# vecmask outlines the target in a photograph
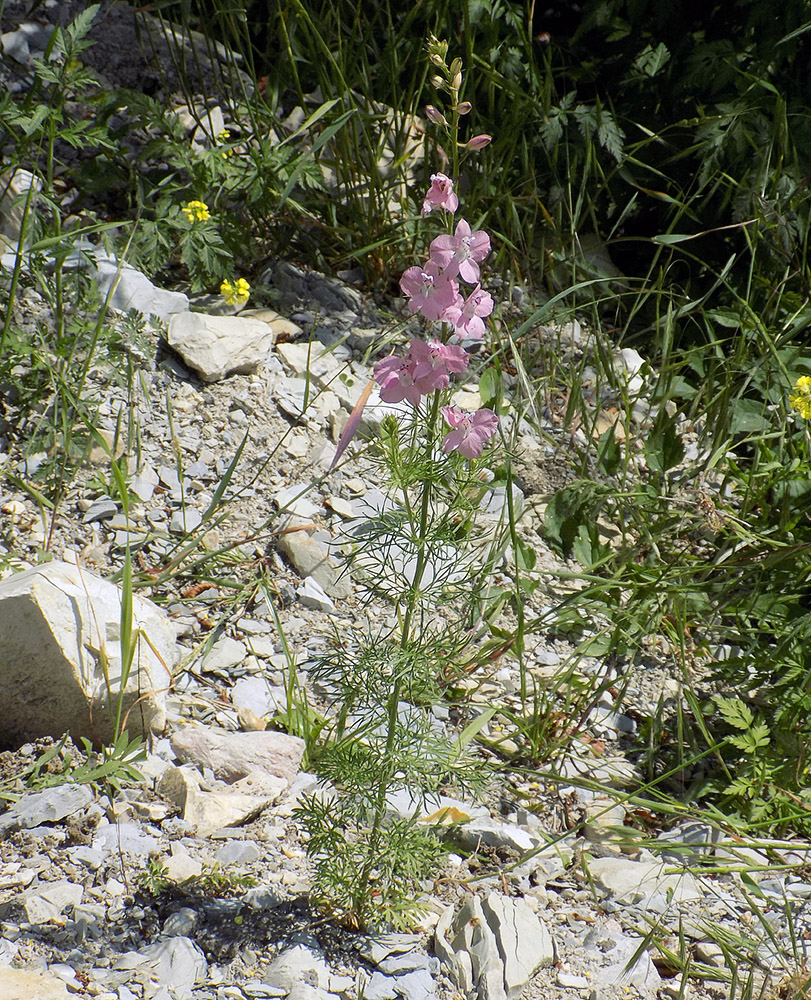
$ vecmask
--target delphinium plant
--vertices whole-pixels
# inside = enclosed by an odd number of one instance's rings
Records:
[[[490,236],[456,215],[460,206],[455,184],[461,154],[481,149],[491,138],[482,134],[463,143],[458,140],[459,120],[472,109],[459,98],[463,80],[460,60],[446,61],[447,45],[432,38],[428,44],[435,86],[449,97],[446,113],[429,106],[427,116],[444,131],[448,171],[433,174],[421,208],[425,227],[440,219],[443,230],[430,241],[428,260],[406,269],[399,281],[410,312],[422,318],[427,337],[411,337],[405,356],[391,355],[376,362],[373,375],[383,402],[406,405],[403,417],[386,416],[373,446],[388,485],[385,508],[368,521],[357,552],[359,566],[366,569],[371,588],[394,604],[396,627],[335,634],[311,673],[331,686],[339,709],[330,741],[321,748],[315,765],[320,778],[331,781],[339,791],[338,799],[319,793],[303,798],[297,815],[309,834],[308,849],[315,862],[315,898],[335,916],[354,926],[407,924],[418,903],[422,880],[430,877],[443,853],[440,838],[422,821],[428,800],[449,784],[468,792],[484,779],[483,765],[468,754],[469,732],[456,740],[435,729],[428,709],[440,695],[449,666],[466,642],[459,606],[460,594],[472,600],[470,539],[483,490],[481,461],[486,449],[492,449],[499,426],[499,415],[487,406],[468,412],[451,403],[454,377],[469,372],[475,356],[467,349],[481,344],[495,301],[481,283],[481,266],[491,250]],[[359,406],[337,451],[340,457],[360,420]],[[396,792],[399,809],[396,816],[391,799]]]

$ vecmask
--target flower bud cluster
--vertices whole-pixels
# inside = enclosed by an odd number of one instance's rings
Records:
[[[482,289],[480,281],[480,264],[491,251],[490,238],[485,231],[473,231],[466,220],[460,219],[453,234],[439,235],[431,242],[429,258],[424,264],[408,268],[401,277],[400,287],[408,300],[408,309],[433,322],[446,324],[450,329],[447,340],[481,340],[485,335],[484,319],[493,312],[494,303],[490,293]],[[437,338],[425,342],[414,338],[406,358],[386,357],[375,365],[374,376],[380,387],[380,397],[388,403],[406,401],[417,407],[423,396],[449,387],[451,375],[465,372],[470,358],[463,348]],[[487,441],[495,434],[499,419],[491,409],[483,408],[469,415],[452,406],[443,406],[440,412],[451,430],[444,437],[442,447],[445,452],[454,451],[468,459],[480,456]],[[452,215],[459,206],[452,179],[440,173],[433,175],[423,205],[424,216],[438,208]],[[466,297],[460,292],[460,282],[474,286]]]
[[[425,113],[429,120],[435,124],[446,129],[450,133],[455,133],[459,117],[469,114],[473,105],[468,101],[460,101],[459,97],[463,83],[462,60],[457,57],[448,66],[447,61],[448,42],[439,42],[434,36],[430,36],[428,42],[429,61],[439,71],[431,76],[430,81],[435,90],[448,93],[450,100],[450,111],[454,120],[449,122],[446,113],[431,105],[426,106]],[[491,135],[479,134],[463,143],[457,142],[458,147],[473,151],[480,150],[490,143]]]

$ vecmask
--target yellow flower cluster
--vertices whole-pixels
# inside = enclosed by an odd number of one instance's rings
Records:
[[[217,134],[216,139],[219,144],[229,143],[230,139],[230,134],[226,128]],[[221,156],[226,159],[227,159],[233,156],[234,150],[230,148],[221,151]]]
[[[194,200],[187,203],[182,208],[183,213],[186,215],[190,223],[206,221],[211,217],[206,203],[198,200]]]
[[[248,300],[250,293],[250,285],[244,278],[240,278],[234,283],[228,280],[224,280],[220,287],[220,292],[224,297],[227,303],[232,306],[239,305],[244,305]]]
[[[789,396],[789,402],[791,406],[797,410],[803,419],[811,420],[811,376],[800,376],[794,386],[794,393]]]

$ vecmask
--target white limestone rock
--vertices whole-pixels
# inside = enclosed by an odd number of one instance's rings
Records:
[[[229,784],[261,773],[270,778],[281,778],[286,788],[296,780],[304,750],[304,740],[284,733],[267,731],[239,733],[219,731],[202,726],[185,726],[171,736],[172,749],[182,762],[192,762],[203,767],[210,767],[215,777]],[[278,783],[272,781],[268,787],[275,789]]]
[[[216,316],[187,312],[175,314],[170,320],[168,330],[168,342],[188,366],[196,371],[205,382],[216,382],[230,375],[254,373],[271,351],[275,337],[273,327],[263,320],[242,316]]]
[[[632,861],[622,857],[603,857],[588,860],[588,871],[596,886],[621,905],[630,905],[651,899],[656,896],[666,896],[674,902],[686,902],[702,899],[700,884],[693,875],[685,873],[665,873],[671,867],[659,861]]]
[[[513,1000],[520,995],[522,989],[539,969],[553,965],[555,958],[555,949],[550,932],[524,899],[508,897],[492,892],[483,900],[482,907],[490,928],[495,934],[504,969],[504,984],[509,1000]]]
[[[280,550],[291,563],[302,578],[310,577],[317,582],[330,598],[341,600],[349,598],[352,592],[352,586],[350,576],[346,567],[340,565],[319,542],[309,536],[306,531],[291,531],[278,537],[278,545]]]
[[[3,966],[0,978],[0,1000],[22,1000],[68,1000],[73,995],[68,990],[63,980],[47,972],[18,969],[7,966]]]
[[[191,825],[200,837],[208,836],[218,830],[239,826],[255,818],[264,809],[273,803],[287,788],[286,783],[277,777],[275,790],[271,788],[269,776],[258,788],[250,783],[250,779],[243,779],[230,786],[224,786],[210,791],[203,789],[200,776],[192,766],[179,768],[171,767],[159,779],[156,786],[157,793],[174,803],[181,812],[182,818]]]
[[[60,737],[67,730],[76,741],[82,736],[108,743],[113,737],[113,711],[122,681],[120,633],[122,595],[120,588],[81,568],[58,560],[13,575],[0,582],[0,682],[5,698],[0,720],[0,743],[15,745],[44,736]],[[165,613],[149,601],[134,595],[132,600],[133,634],[136,646],[123,697],[124,714],[130,734],[162,730],[165,724],[165,693],[171,683],[171,673],[176,660],[176,631]]]

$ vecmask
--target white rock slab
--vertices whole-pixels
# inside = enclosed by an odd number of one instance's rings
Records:
[[[63,980],[49,973],[19,969],[4,966],[0,975],[0,1000],[67,1000],[73,995],[68,990]]]
[[[216,316],[187,312],[175,314],[170,320],[168,330],[168,343],[181,357],[186,364],[197,372],[205,382],[215,382],[234,374],[249,374],[255,372],[271,351],[275,336],[272,327],[264,321],[244,316]]]
[[[588,870],[598,888],[611,895],[615,902],[621,905],[638,903],[655,895],[671,894],[673,903],[700,900],[703,895],[695,877],[687,873],[672,873],[672,867],[662,862],[631,861],[623,857],[604,857],[588,860]]]
[[[191,995],[191,987],[206,978],[208,965],[202,950],[189,938],[178,936],[144,947],[141,952],[144,959],[143,964],[153,970],[157,980],[164,986],[187,991],[183,995]]]
[[[304,741],[299,738],[276,732],[233,733],[215,730],[202,726],[187,726],[176,731],[171,738],[172,748],[179,760],[211,768],[216,778],[230,784],[260,772],[282,779],[288,786],[292,784],[298,773],[304,750]]]
[[[67,730],[76,741],[83,736],[108,743],[113,736],[112,712],[122,679],[120,632],[122,594],[120,588],[91,573],[64,562],[55,561],[13,575],[0,582],[0,687],[4,693],[3,711],[0,715],[0,741],[14,745],[45,736],[59,737]],[[132,603],[135,652],[124,694],[124,709],[130,734],[161,730],[165,724],[165,695],[176,659],[176,630],[164,612],[146,599],[134,595]]]
[[[454,920],[453,927],[456,932],[450,943],[458,961],[461,955],[469,956],[472,967],[473,978],[480,1000],[506,1000],[503,976],[503,968],[496,937],[488,924],[480,900],[473,895],[463,906]]]
[[[22,899],[28,922],[39,924],[59,919],[67,906],[76,906],[81,902],[84,890],[81,885],[72,883],[66,880],[46,884],[27,891]]]
[[[550,932],[523,898],[512,898],[491,892],[481,904],[489,926],[495,935],[503,965],[504,984],[509,1000],[513,1000],[520,995],[522,989],[541,968],[551,966],[555,959],[555,949]]]

